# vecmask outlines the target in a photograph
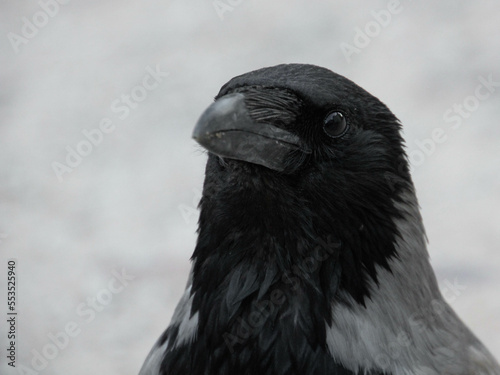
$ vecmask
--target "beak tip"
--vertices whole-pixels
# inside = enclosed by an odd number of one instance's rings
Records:
[[[220,98],[206,109],[202,114],[194,127],[191,137],[200,145],[210,152],[219,156],[260,165],[279,172],[283,171],[286,166],[286,158],[290,152],[301,148],[299,137],[285,130],[268,123],[257,123],[251,119],[244,102],[245,96],[240,93],[234,93]]]

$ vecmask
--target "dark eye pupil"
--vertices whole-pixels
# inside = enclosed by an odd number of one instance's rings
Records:
[[[347,123],[346,119],[342,113],[338,112],[331,112],[325,117],[324,122],[324,129],[327,134],[332,137],[337,137],[341,136],[346,133],[347,127]]]

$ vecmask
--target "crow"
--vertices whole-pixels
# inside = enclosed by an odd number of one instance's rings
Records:
[[[186,290],[173,315],[170,325],[157,341],[143,365],[140,375],[313,375],[355,374],[388,375],[447,374],[451,375],[500,374],[500,367],[491,354],[464,324],[441,295],[426,249],[427,242],[398,120],[382,102],[346,78],[318,66],[302,64],[281,64],[237,76],[226,83],[195,126],[193,137],[208,153],[200,211],[198,237]]]

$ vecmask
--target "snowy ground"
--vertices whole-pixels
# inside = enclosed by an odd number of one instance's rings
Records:
[[[403,122],[428,235],[432,260],[443,289],[455,281],[462,285],[450,302],[495,355],[500,358],[500,229],[500,151],[500,87],[481,88],[481,99],[472,98],[484,78],[500,82],[500,6],[496,2],[481,1],[401,2],[395,8],[386,1],[373,1],[363,9],[346,0],[319,4],[302,1],[219,1],[227,6],[218,14],[212,1],[129,1],[106,0],[68,1],[56,7],[53,0],[1,3],[0,8],[0,205],[1,291],[0,372],[7,375],[18,373],[6,365],[6,259],[17,258],[18,266],[17,364],[31,368],[33,358],[40,374],[137,374],[147,352],[168,323],[186,281],[190,255],[195,244],[196,206],[206,157],[189,137],[196,120],[223,83],[237,74],[283,62],[305,62],[322,65],[346,76],[383,100]],[[52,167],[54,162],[67,165],[68,148],[89,154],[80,159],[69,157],[72,166],[58,178]],[[456,102],[470,108],[461,116],[446,121],[444,117]],[[97,143],[90,151],[83,146],[84,131],[94,136]],[[347,58],[341,49],[342,42],[358,49]],[[140,102],[126,105],[121,96],[133,93]],[[61,349],[51,350],[51,336],[59,337]],[[372,35],[363,47],[358,28]],[[442,128],[441,142],[426,141]],[[418,143],[433,149],[426,155],[419,149]],[[66,330],[72,334],[67,343],[59,333]],[[116,281],[116,272],[126,274],[123,282]],[[377,26],[374,10],[385,25]],[[96,137],[100,126],[108,132]]]

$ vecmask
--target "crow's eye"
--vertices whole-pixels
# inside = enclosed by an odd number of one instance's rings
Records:
[[[325,132],[332,138],[336,138],[340,137],[344,135],[348,129],[348,125],[345,117],[342,113],[337,111],[333,111],[328,114],[325,118],[323,127]]]

